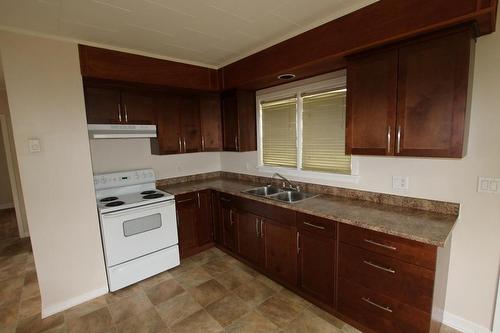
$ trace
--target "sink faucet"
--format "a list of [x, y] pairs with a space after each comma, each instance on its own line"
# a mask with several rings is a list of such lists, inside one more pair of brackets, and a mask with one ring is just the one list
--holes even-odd
[[[300, 190], [299, 186], [295, 185], [285, 177], [278, 173], [274, 173], [272, 177], [273, 180], [276, 176], [277, 177], [283, 180], [283, 182], [282, 187], [285, 188], [291, 189], [291, 190], [299, 192]], [[288, 185], [288, 187], [285, 186]]]

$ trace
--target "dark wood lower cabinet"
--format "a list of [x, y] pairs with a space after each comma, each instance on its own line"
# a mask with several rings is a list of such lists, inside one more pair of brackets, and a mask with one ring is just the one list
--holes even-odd
[[176, 196], [176, 201], [177, 221], [180, 255], [184, 258], [199, 252], [213, 245], [213, 221], [211, 191], [206, 191], [194, 192]]
[[213, 241], [222, 249], [334, 315], [367, 333], [438, 333], [441, 324], [444, 305], [449, 255], [449, 246], [439, 250], [433, 246], [361, 228], [339, 223], [335, 221], [256, 201], [219, 192], [201, 191], [176, 197], [179, 223], [179, 234], [181, 253], [185, 256], [204, 246], [211, 245]]
[[238, 211], [237, 216], [238, 226], [237, 230], [238, 238], [238, 254], [247, 260], [257, 265], [262, 265], [263, 255], [263, 244], [260, 232], [261, 223], [261, 219], [259, 216], [246, 212]]
[[297, 233], [296, 228], [293, 224], [289, 225], [269, 219], [262, 219], [261, 227], [261, 238], [263, 239], [264, 257], [264, 269], [273, 278], [288, 285], [297, 285], [297, 254], [296, 237]]

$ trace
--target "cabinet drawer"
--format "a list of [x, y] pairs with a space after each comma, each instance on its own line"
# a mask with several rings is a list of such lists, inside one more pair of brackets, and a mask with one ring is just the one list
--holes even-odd
[[198, 207], [198, 197], [197, 192], [191, 192], [193, 193], [188, 193], [180, 195], [175, 196], [176, 206], [177, 210], [181, 209], [196, 208]]
[[437, 249], [433, 246], [402, 238], [362, 228], [352, 226], [345, 224], [341, 224], [339, 233], [340, 241], [381, 254], [395, 258], [413, 264], [425, 267], [435, 271]]
[[340, 246], [340, 276], [357, 283], [377, 292], [381, 293], [401, 302], [409, 304], [426, 312], [431, 313], [434, 281], [434, 272], [428, 269], [418, 266], [406, 263], [399, 260], [341, 243]]
[[321, 236], [330, 237], [335, 237], [335, 230], [336, 222], [332, 220], [306, 214], [301, 213], [297, 215], [297, 227], [301, 230], [306, 230], [310, 232]]
[[430, 328], [431, 315], [409, 305], [402, 303], [364, 287], [346, 279], [340, 279], [339, 286], [339, 296], [338, 311], [347, 316], [372, 329], [377, 332], [386, 333], [428, 333]]

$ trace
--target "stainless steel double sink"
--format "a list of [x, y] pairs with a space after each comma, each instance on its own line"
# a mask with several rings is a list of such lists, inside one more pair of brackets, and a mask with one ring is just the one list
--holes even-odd
[[314, 194], [305, 192], [301, 192], [293, 189], [281, 188], [270, 185], [267, 185], [242, 191], [242, 192], [260, 197], [268, 198], [274, 200], [286, 203], [293, 203], [317, 196], [317, 194]]

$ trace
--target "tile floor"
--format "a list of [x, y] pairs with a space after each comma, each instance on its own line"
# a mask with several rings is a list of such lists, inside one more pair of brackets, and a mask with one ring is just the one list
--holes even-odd
[[[183, 261], [181, 266], [114, 293], [111, 293], [42, 320], [40, 316], [40, 297], [34, 263], [29, 240], [10, 239], [0, 241], [0, 333], [22, 332], [71, 333], [83, 332], [100, 333], [123, 332], [146, 333], [210, 333], [214, 332], [237, 333], [279, 332], [302, 333], [355, 333], [359, 331], [330, 315], [217, 249], [213, 248]], [[442, 333], [458, 333], [445, 327]]]

